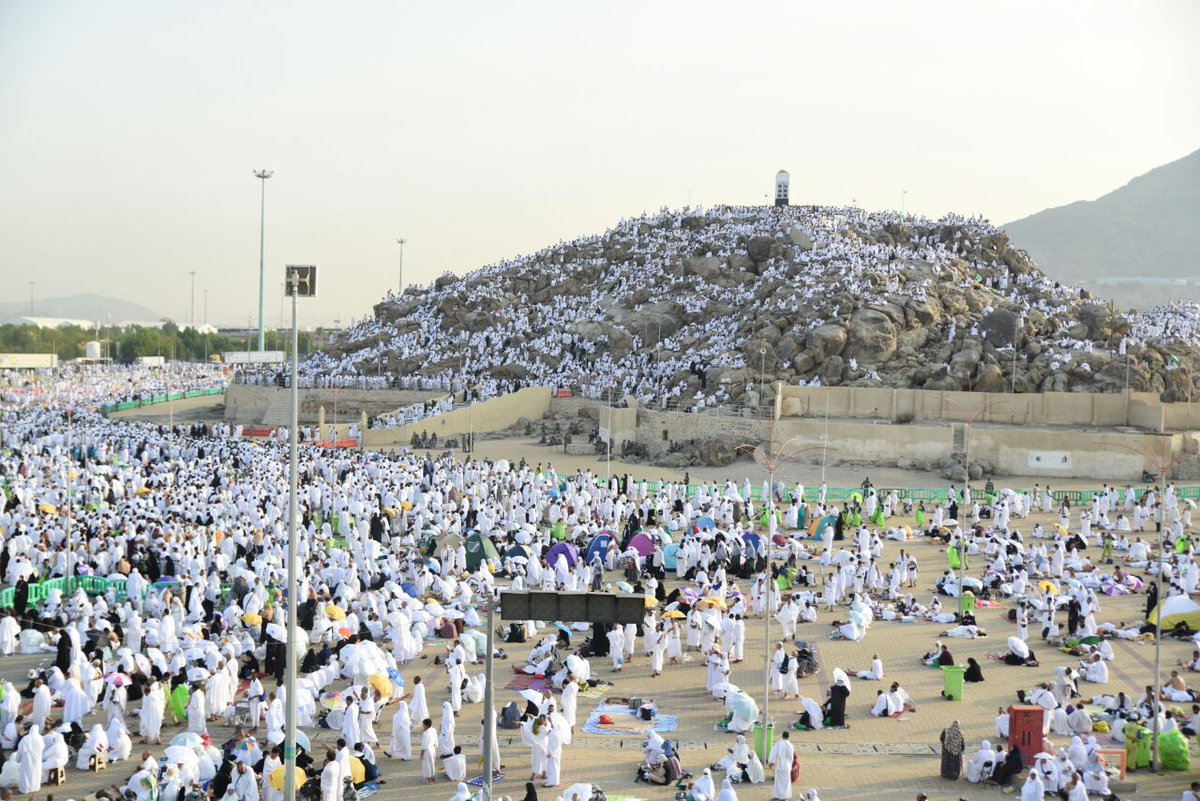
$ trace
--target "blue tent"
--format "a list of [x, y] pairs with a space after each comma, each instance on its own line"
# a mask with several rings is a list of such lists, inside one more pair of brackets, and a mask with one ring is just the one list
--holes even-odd
[[712, 530], [716, 529], [715, 521], [710, 517], [704, 516], [695, 521], [695, 525], [702, 531]]
[[612, 535], [605, 533], [600, 533], [591, 538], [586, 549], [585, 556], [585, 562], [590, 565], [597, 555], [603, 562], [609, 547], [613, 540]]
[[681, 547], [677, 544], [672, 543], [665, 548], [663, 552], [663, 565], [666, 570], [675, 570], [677, 567], [677, 554]]
[[420, 597], [417, 589], [414, 584], [405, 582], [400, 585], [403, 592], [411, 597], [416, 598]]
[[505, 558], [512, 558], [523, 557], [530, 560], [532, 556], [530, 549], [526, 546], [517, 544], [508, 548], [503, 554]]
[[832, 537], [836, 522], [836, 516], [829, 515], [814, 522], [812, 531], [814, 538], [823, 539], [823, 534], [828, 530], [828, 536]]
[[751, 549], [757, 554], [761, 552], [762, 546], [761, 538], [756, 534], [751, 533], [743, 535], [743, 540], [748, 550]]

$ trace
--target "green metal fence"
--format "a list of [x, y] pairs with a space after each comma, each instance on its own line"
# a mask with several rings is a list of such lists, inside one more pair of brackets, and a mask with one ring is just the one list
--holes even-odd
[[[72, 595], [81, 588], [89, 595], [95, 596], [112, 594], [116, 602], [124, 601], [128, 596], [126, 579], [111, 579], [93, 576], [83, 576], [69, 579], [61, 577], [29, 585], [29, 606], [41, 605], [54, 589], [61, 590], [64, 597]], [[13, 608], [16, 588], [10, 587], [0, 591], [0, 609]], [[160, 581], [148, 585], [143, 593], [143, 597], [153, 592], [180, 586], [174, 581]], [[222, 599], [226, 598], [230, 589], [228, 585], [222, 585]]]
[[[909, 498], [915, 502], [922, 501], [943, 502], [947, 500], [948, 487], [939, 489], [874, 487], [881, 497], [894, 490], [900, 499]], [[1089, 501], [1101, 490], [1053, 490], [1052, 495], [1056, 502], [1068, 501], [1073, 505]], [[826, 500], [833, 502], [846, 502], [853, 496], [862, 497], [862, 488], [851, 488], [829, 487], [826, 491]], [[1175, 492], [1177, 498], [1200, 500], [1200, 486], [1177, 487]], [[762, 481], [751, 484], [751, 500], [762, 501]], [[687, 484], [686, 496], [690, 498], [698, 494], [702, 484]], [[816, 499], [817, 487], [805, 486], [805, 498], [810, 502]], [[1141, 498], [1147, 490], [1156, 489], [1157, 485], [1134, 487], [1137, 499]], [[658, 493], [659, 481], [646, 481], [647, 489], [653, 493]], [[599, 476], [596, 480], [597, 486], [603, 486], [607, 481]], [[1124, 500], [1124, 489], [1117, 488], [1122, 500]], [[983, 488], [977, 484], [974, 489], [978, 494]], [[986, 492], [980, 497], [988, 497]]]
[[100, 408], [101, 413], [108, 414], [113, 412], [129, 410], [163, 403], [200, 397], [222, 395], [227, 391], [223, 386], [200, 390], [195, 390], [159, 395], [133, 401], [127, 401], [108, 405]]

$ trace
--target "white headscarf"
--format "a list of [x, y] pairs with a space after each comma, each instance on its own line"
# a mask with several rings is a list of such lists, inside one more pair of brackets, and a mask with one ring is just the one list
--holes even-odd
[[693, 795], [697, 797], [702, 797], [708, 799], [712, 799], [716, 795], [716, 791], [710, 768], [705, 768], [701, 777], [693, 784]]
[[737, 795], [732, 786], [730, 778], [726, 776], [723, 781], [721, 791], [716, 801], [739, 801]]
[[470, 790], [467, 784], [460, 781], [457, 785], [456, 793], [449, 801], [468, 801], [471, 794]]

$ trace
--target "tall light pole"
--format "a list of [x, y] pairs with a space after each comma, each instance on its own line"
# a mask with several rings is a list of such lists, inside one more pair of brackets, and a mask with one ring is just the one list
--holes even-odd
[[[971, 427], [974, 422], [988, 413], [996, 404], [1004, 402], [1005, 398], [994, 398], [986, 400], [976, 413], [969, 415], [961, 405], [943, 396], [942, 401], [949, 405], [965, 418], [964, 457], [965, 461], [964, 476], [964, 490], [969, 490], [970, 478], [969, 474], [970, 464]], [[967, 571], [966, 556], [965, 533], [958, 538], [959, 564], [958, 589], [959, 614], [960, 618], [963, 612], [963, 604], [965, 575]]]
[[397, 295], [399, 296], [403, 294], [403, 256], [404, 246], [407, 242], [407, 238], [398, 238], [394, 241], [399, 245], [399, 270]]
[[765, 404], [765, 357], [767, 350], [765, 346], [759, 348], [760, 358], [760, 374], [759, 397], [759, 408]]
[[203, 308], [203, 314], [204, 324], [207, 325], [208, 323], [208, 290], [207, 288], [203, 290], [204, 305]]
[[193, 270], [189, 272], [190, 276], [190, 327], [195, 331], [195, 281], [196, 271]]
[[265, 288], [264, 265], [265, 239], [265, 181], [273, 176], [273, 170], [261, 169], [253, 172], [256, 178], [260, 179], [261, 186], [260, 201], [260, 263], [258, 317], [258, 350], [261, 352], [265, 350], [264, 318], [264, 294]]
[[768, 527], [764, 552], [766, 564], [764, 574], [764, 657], [763, 672], [764, 678], [762, 714], [760, 724], [763, 734], [761, 741], [763, 754], [759, 757], [765, 759], [767, 752], [767, 736], [770, 692], [771, 664], [770, 634], [772, 578], [770, 552], [776, 530], [774, 499], [774, 477], [776, 470], [785, 463], [793, 461], [803, 454], [817, 449], [813, 447], [796, 449], [792, 444], [800, 437], [792, 437], [776, 449], [775, 442], [775, 420], [771, 421], [766, 446], [745, 444], [738, 447], [737, 451], [751, 453], [756, 462], [767, 471], [768, 483], [766, 506], [768, 513]]
[[[826, 481], [826, 471], [827, 451], [829, 428], [829, 412], [830, 398], [829, 389], [824, 390], [826, 401], [825, 408], [824, 431], [822, 445], [822, 457], [821, 480], [823, 486]], [[804, 499], [800, 499], [802, 505]]]
[[285, 734], [283, 758], [284, 776], [284, 800], [293, 801], [297, 798], [296, 767], [297, 693], [297, 656], [296, 652], [299, 608], [298, 585], [298, 551], [297, 544], [298, 520], [298, 338], [297, 297], [316, 297], [316, 267], [309, 265], [287, 265], [286, 272], [288, 290], [292, 300], [290, 411], [289, 424], [289, 495], [286, 584], [287, 616], [286, 620], [285, 683], [286, 692], [285, 715]]
[[66, 593], [73, 593], [73, 551], [71, 538], [72, 534], [72, 521], [73, 507], [71, 473], [73, 421], [73, 408], [67, 407], [67, 446], [66, 483], [66, 504], [67, 508], [66, 521], [66, 545], [67, 549], [66, 558]]
[[606, 409], [607, 420], [606, 443], [606, 486], [611, 486], [612, 429], [611, 431], [612, 420], [611, 387], [607, 391], [608, 399]]
[[[1159, 588], [1159, 610], [1166, 597], [1164, 588], [1163, 573], [1167, 546], [1169, 541], [1167, 531], [1168, 524], [1166, 500], [1166, 489], [1169, 472], [1187, 453], [1181, 452], [1172, 459], [1170, 451], [1170, 440], [1163, 436], [1162, 441], [1162, 453], [1157, 456], [1151, 452], [1122, 444], [1111, 443], [1112, 447], [1122, 449], [1140, 456], [1154, 466], [1159, 473], [1158, 502], [1161, 508], [1161, 521], [1158, 539], [1157, 579]], [[1159, 752], [1160, 719], [1159, 708], [1162, 687], [1161, 656], [1162, 626], [1161, 615], [1155, 610], [1156, 620], [1155, 624], [1154, 699], [1154, 715], [1151, 746], [1152, 756], [1150, 765], [1152, 769], [1160, 767]]]
[[30, 315], [33, 316], [35, 312], [34, 309], [34, 292], [35, 284], [34, 280], [29, 282], [30, 292]]

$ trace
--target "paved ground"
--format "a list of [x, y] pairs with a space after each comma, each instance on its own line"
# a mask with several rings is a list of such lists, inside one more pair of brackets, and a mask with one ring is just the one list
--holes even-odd
[[[982, 663], [986, 682], [967, 686], [967, 699], [955, 703], [940, 698], [941, 674], [918, 663], [944, 626], [929, 623], [907, 624], [877, 622], [860, 644], [827, 639], [832, 613], [821, 613], [818, 623], [800, 626], [797, 636], [819, 644], [823, 672], [801, 681], [802, 694], [822, 698], [833, 666], [853, 671], [867, 668], [874, 653], [881, 655], [889, 679], [898, 679], [914, 699], [919, 709], [905, 719], [876, 719], [867, 715], [878, 685], [856, 681], [849, 706], [851, 729], [793, 734], [801, 762], [801, 779], [795, 795], [801, 798], [803, 788], [816, 787], [824, 801], [843, 799], [912, 799], [920, 790], [933, 799], [1000, 798], [1002, 791], [938, 779], [938, 733], [955, 718], [960, 721], [971, 751], [983, 737], [995, 740], [993, 721], [998, 709], [1016, 701], [1015, 691], [1051, 677], [1054, 666], [1076, 664], [1075, 658], [1034, 645], [1043, 663], [1038, 669], [1010, 667], [983, 659], [986, 652], [1005, 650], [1005, 639], [1015, 630], [1000, 610], [983, 610], [979, 619], [992, 636], [975, 640], [949, 640], [953, 654], [961, 664], [971, 655]], [[608, 665], [596, 659], [592, 669], [602, 678], [614, 680], [613, 695], [654, 697], [664, 713], [678, 715], [683, 766], [694, 773], [721, 757], [734, 738], [714, 731], [713, 726], [722, 716], [721, 706], [704, 691], [704, 669], [699, 661], [668, 667], [663, 676], [650, 679], [648, 659], [640, 654], [621, 674], [608, 673]], [[562, 789], [573, 781], [593, 781], [610, 793], [646, 799], [671, 799], [674, 791], [632, 782], [640, 751], [639, 739], [579, 734], [564, 756]], [[379, 757], [385, 781], [379, 799], [449, 799], [454, 789], [445, 779], [428, 789], [420, 784], [418, 765]], [[1153, 680], [1154, 646], [1119, 642], [1107, 691], [1133, 693]], [[762, 685], [763, 620], [748, 620], [746, 662], [736, 665], [731, 680], [760, 697]], [[42, 789], [58, 798], [78, 798], [130, 776], [132, 765], [114, 765], [104, 774], [82, 774], [71, 768], [66, 786]], [[521, 798], [530, 755], [517, 738], [502, 732], [501, 746], [507, 777], [497, 785], [497, 792]], [[436, 711], [447, 697], [446, 674], [431, 661], [441, 651], [436, 643], [426, 648], [427, 658], [403, 669], [406, 680], [421, 674], [429, 689], [430, 708]], [[1192, 777], [1188, 774], [1151, 775], [1135, 774], [1138, 799], [1177, 799]], [[913, 547], [922, 568], [921, 601], [927, 601], [946, 558], [938, 547], [921, 542]], [[1100, 619], [1130, 621], [1140, 618], [1144, 598], [1135, 596], [1105, 600]], [[459, 741], [475, 760], [481, 706], [465, 706], [458, 727]], [[23, 688], [27, 670], [44, 660], [36, 657], [11, 657], [0, 661], [0, 674]], [[496, 663], [497, 706], [518, 697], [502, 687], [511, 679], [510, 661]], [[1169, 640], [1162, 646], [1165, 671], [1191, 653], [1188, 644]], [[794, 722], [796, 703], [771, 699], [770, 717], [781, 724]], [[770, 784], [737, 788], [741, 801], [766, 801], [770, 796]], [[388, 707], [376, 728], [386, 743], [394, 707]], [[580, 698], [579, 720], [584, 721], [597, 701]], [[313, 737], [314, 745], [336, 741], [336, 733], [326, 730]], [[214, 741], [225, 741], [230, 732], [213, 727]], [[896, 554], [897, 543], [887, 543], [884, 560]], [[539, 788], [540, 797], [553, 801], [557, 792]], [[515, 649], [513, 659], [522, 660], [528, 648]], [[163, 731], [166, 739], [182, 728]]]

